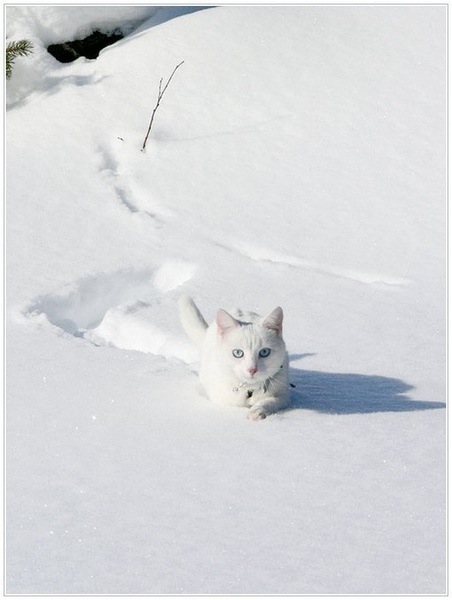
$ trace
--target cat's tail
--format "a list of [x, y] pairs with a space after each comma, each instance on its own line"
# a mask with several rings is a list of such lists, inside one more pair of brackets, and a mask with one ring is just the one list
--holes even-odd
[[184, 330], [197, 347], [201, 349], [208, 325], [193, 300], [188, 296], [184, 295], [179, 298], [179, 312], [180, 320]]

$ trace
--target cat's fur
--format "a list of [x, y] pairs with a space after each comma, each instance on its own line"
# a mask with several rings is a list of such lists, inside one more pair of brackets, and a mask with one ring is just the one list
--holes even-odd
[[212, 401], [223, 404], [249, 407], [248, 417], [255, 420], [264, 418], [269, 414], [284, 408], [288, 402], [288, 359], [282, 332], [283, 311], [279, 306], [264, 319], [255, 313], [245, 313], [239, 310], [228, 312], [219, 308], [215, 321], [209, 326], [191, 298], [184, 296], [179, 300], [179, 308], [181, 323], [187, 334], [200, 350], [201, 355], [200, 380], [207, 394]]

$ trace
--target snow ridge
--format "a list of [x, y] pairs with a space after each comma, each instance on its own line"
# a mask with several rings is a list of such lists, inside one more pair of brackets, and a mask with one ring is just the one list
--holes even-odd
[[190, 344], [179, 335], [174, 335], [171, 331], [171, 321], [167, 330], [164, 326], [166, 320], [174, 320], [173, 310], [175, 301], [174, 295], [166, 295], [193, 277], [194, 266], [184, 261], [168, 261], [154, 272], [126, 270], [110, 274], [88, 277], [62, 288], [56, 292], [36, 299], [21, 312], [24, 316], [41, 323], [47, 321], [66, 332], [76, 337], [82, 338], [98, 346], [107, 346], [161, 355], [168, 358], [175, 358], [190, 363], [196, 361], [196, 354]]
[[216, 244], [226, 249], [240, 254], [255, 261], [269, 262], [273, 264], [282, 265], [304, 269], [326, 276], [350, 280], [366, 284], [381, 284], [391, 286], [404, 286], [409, 285], [410, 281], [406, 279], [383, 275], [379, 275], [367, 273], [358, 273], [351, 269], [339, 269], [304, 259], [289, 255], [282, 254], [276, 251], [265, 248], [246, 242], [239, 241], [230, 245], [222, 243], [214, 242]]

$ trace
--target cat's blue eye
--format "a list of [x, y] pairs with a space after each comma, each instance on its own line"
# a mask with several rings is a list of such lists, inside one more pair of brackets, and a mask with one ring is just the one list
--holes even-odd
[[243, 350], [239, 349], [234, 349], [232, 352], [233, 356], [236, 358], [241, 358], [245, 355], [244, 354]]
[[265, 358], [269, 356], [271, 352], [271, 349], [267, 348], [262, 348], [259, 353], [259, 355], [261, 358]]

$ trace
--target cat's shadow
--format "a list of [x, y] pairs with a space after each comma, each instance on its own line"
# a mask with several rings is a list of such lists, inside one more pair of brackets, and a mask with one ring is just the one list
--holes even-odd
[[[305, 370], [290, 367], [289, 372], [291, 386], [291, 402], [287, 410], [302, 409], [313, 410], [322, 413], [342, 415], [374, 413], [381, 412], [397, 412], [416, 411], [445, 408], [446, 404], [442, 402], [420, 401], [411, 400], [406, 393], [415, 388], [401, 380], [379, 376], [322, 372]], [[289, 357], [293, 359], [302, 357], [298, 355]]]

